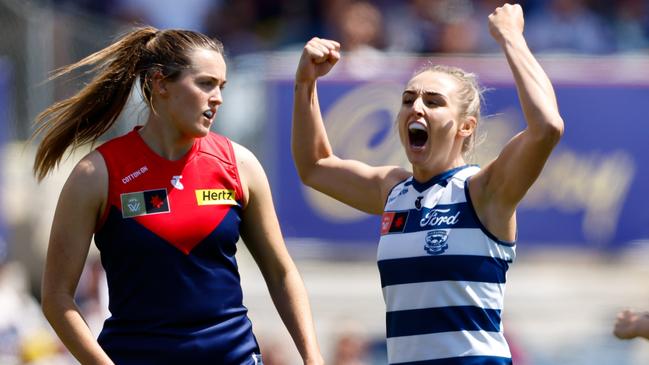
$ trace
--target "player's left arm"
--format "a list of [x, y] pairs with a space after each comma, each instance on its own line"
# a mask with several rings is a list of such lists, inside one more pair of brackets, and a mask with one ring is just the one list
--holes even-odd
[[521, 106], [528, 126], [506, 144], [498, 157], [470, 181], [471, 194], [477, 196], [479, 204], [485, 208], [485, 217], [509, 218], [513, 221], [516, 207], [540, 174], [551, 152], [563, 134], [564, 126], [559, 110], [553, 87], [548, 77], [529, 49], [523, 35], [524, 21], [522, 9], [519, 5], [506, 4], [494, 11], [489, 17], [489, 26], [491, 34], [501, 46], [505, 54], [515, 81]]
[[235, 153], [245, 195], [241, 226], [241, 234], [242, 238], [255, 260], [265, 280], [271, 296], [281, 318], [290, 333], [305, 364], [322, 364], [323, 361], [317, 341], [309, 302], [304, 284], [298, 271], [286, 248], [281, 232], [273, 204], [271, 192], [267, 178], [261, 164], [249, 150], [234, 143]]

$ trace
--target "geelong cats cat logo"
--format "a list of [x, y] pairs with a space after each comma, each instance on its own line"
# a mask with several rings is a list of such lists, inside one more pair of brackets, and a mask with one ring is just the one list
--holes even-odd
[[448, 230], [432, 230], [427, 233], [425, 240], [425, 244], [424, 248], [428, 254], [434, 255], [438, 255], [443, 253], [448, 249], [448, 245], [447, 241], [448, 237]]

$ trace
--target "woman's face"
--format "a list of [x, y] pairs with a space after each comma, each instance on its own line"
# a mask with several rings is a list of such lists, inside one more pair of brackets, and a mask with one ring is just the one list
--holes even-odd
[[456, 160], [459, 155], [463, 138], [458, 136], [458, 122], [459, 114], [456, 101], [457, 80], [451, 76], [444, 73], [432, 71], [426, 71], [414, 77], [409, 81], [402, 95], [401, 107], [397, 117], [400, 138], [409, 160], [414, 167], [442, 166]]
[[190, 56], [191, 64], [189, 68], [182, 71], [177, 80], [164, 82], [164, 91], [161, 95], [164, 102], [161, 106], [169, 117], [172, 126], [176, 128], [180, 135], [190, 137], [202, 137], [207, 135], [216, 116], [217, 110], [223, 101], [221, 92], [226, 82], [226, 65], [222, 55], [215, 51], [207, 49], [199, 49], [192, 52]]

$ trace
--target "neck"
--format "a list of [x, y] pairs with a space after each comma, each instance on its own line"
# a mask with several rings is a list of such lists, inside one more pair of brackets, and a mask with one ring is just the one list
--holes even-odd
[[173, 128], [162, 128], [161, 123], [149, 119], [145, 125], [138, 131], [145, 143], [155, 152], [160, 156], [171, 161], [177, 160], [183, 157], [191, 148], [194, 142], [194, 138], [190, 138], [184, 137]]
[[456, 159], [450, 162], [442, 163], [429, 166], [417, 166], [413, 165], [413, 177], [416, 181], [420, 182], [424, 182], [428, 181], [434, 177], [445, 172], [454, 168], [466, 165], [466, 163], [461, 156]]

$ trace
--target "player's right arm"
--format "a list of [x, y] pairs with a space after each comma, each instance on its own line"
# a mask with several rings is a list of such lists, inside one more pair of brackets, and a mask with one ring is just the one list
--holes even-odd
[[292, 136], [292, 148], [293, 158], [299, 175], [303, 183], [315, 189], [355, 208], [373, 214], [381, 214], [390, 189], [400, 181], [411, 175], [407, 171], [397, 166], [389, 166], [373, 167], [359, 161], [342, 159], [334, 155], [328, 139], [322, 118], [317, 95], [316, 80], [330, 71], [340, 58], [340, 45], [335, 41], [317, 38], [313, 38], [305, 46], [296, 72], [294, 102]]
[[105, 163], [98, 152], [92, 152], [81, 160], [72, 171], [61, 192], [52, 225], [41, 290], [43, 313], [63, 343], [81, 364], [106, 365], [113, 365], [113, 363], [99, 345], [82, 316], [74, 300], [74, 296], [88, 253], [91, 240], [98, 220], [106, 204], [108, 185], [108, 175]]

